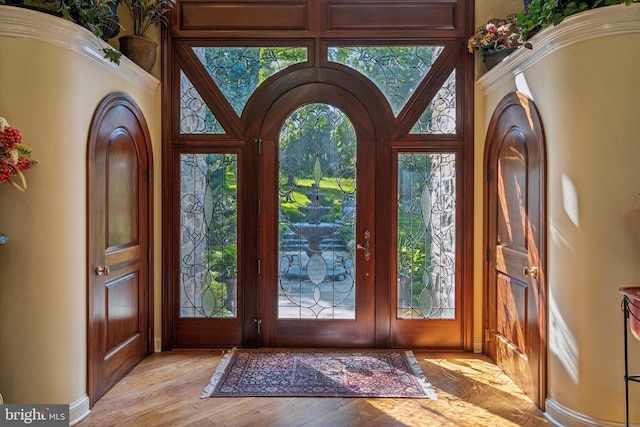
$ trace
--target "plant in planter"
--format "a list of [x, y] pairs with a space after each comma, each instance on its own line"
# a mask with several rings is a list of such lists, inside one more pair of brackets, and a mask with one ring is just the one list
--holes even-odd
[[503, 19], [494, 19], [490, 20], [485, 24], [477, 28], [476, 33], [468, 41], [467, 47], [469, 52], [482, 56], [488, 69], [494, 66], [517, 48], [522, 45], [521, 37], [523, 32], [517, 22], [517, 14], [512, 14]]
[[124, 36], [119, 39], [121, 52], [146, 71], [149, 72], [155, 63], [157, 43], [153, 40], [145, 36], [146, 33], [151, 26], [168, 25], [169, 21], [168, 15], [174, 4], [174, 0], [123, 0], [123, 4], [129, 9], [133, 24], [132, 35]]

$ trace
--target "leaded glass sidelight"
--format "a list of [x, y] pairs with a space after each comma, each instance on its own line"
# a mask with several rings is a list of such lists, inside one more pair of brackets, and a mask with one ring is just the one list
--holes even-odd
[[455, 319], [455, 283], [456, 189], [456, 155], [449, 153], [441, 154], [411, 153], [398, 155], [397, 235], [397, 317], [403, 319]]
[[366, 46], [362, 47], [329, 47], [328, 52], [328, 59], [333, 62], [340, 63], [358, 71], [375, 83], [385, 96], [390, 104], [393, 111], [396, 116], [403, 108], [415, 90], [429, 72], [435, 61], [443, 50], [443, 46]]
[[412, 134], [456, 134], [457, 115], [456, 108], [456, 87], [455, 68], [454, 70], [437, 93], [410, 132]]
[[307, 47], [194, 47], [193, 50], [195, 54], [202, 63], [213, 80], [237, 114], [240, 116], [248, 100], [259, 85], [272, 75], [294, 64], [307, 61]]
[[185, 134], [225, 134], [225, 131], [186, 75], [181, 70], [180, 75], [180, 133]]
[[182, 154], [180, 160], [180, 318], [200, 318], [207, 317], [220, 318], [237, 317], [237, 154]]
[[284, 123], [280, 133], [279, 146], [279, 313], [279, 319], [355, 319], [355, 266], [354, 257], [356, 182], [356, 135], [352, 124], [340, 110], [325, 104], [311, 104], [302, 107], [292, 113]]

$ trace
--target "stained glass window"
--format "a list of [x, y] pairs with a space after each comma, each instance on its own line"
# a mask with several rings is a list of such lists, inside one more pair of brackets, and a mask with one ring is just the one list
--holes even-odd
[[233, 154], [182, 154], [180, 170], [180, 317], [192, 318], [205, 317], [237, 317], [237, 156]]
[[455, 281], [456, 191], [456, 155], [450, 153], [442, 154], [408, 153], [399, 155], [398, 162], [397, 227], [398, 244], [397, 255], [397, 317], [404, 319], [455, 319]]
[[279, 192], [280, 196], [279, 245], [279, 319], [355, 319], [355, 272], [354, 253], [356, 182], [356, 140], [355, 131], [350, 121], [340, 110], [325, 104], [310, 104], [296, 110], [285, 122], [280, 135], [280, 173]]
[[186, 75], [181, 70], [180, 75], [180, 132], [183, 134], [225, 134], [226, 132], [211, 111]]
[[443, 46], [390, 46], [382, 47], [369, 46], [365, 47], [329, 47], [328, 52], [328, 60], [345, 65], [358, 71], [374, 82], [385, 96], [390, 104], [395, 115], [401, 111], [417, 87], [428, 73], [436, 59], [443, 50]]
[[410, 132], [413, 134], [456, 134], [456, 86], [455, 69], [440, 89], [435, 96]]
[[202, 63], [217, 86], [222, 92], [236, 113], [240, 116], [248, 100], [258, 86], [272, 75], [294, 64], [307, 61], [307, 47], [194, 47], [193, 51]]

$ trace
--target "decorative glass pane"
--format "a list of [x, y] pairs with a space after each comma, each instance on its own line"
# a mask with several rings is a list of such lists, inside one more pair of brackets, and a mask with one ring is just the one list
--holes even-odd
[[397, 317], [407, 319], [421, 318], [430, 319], [455, 319], [455, 268], [456, 158], [455, 154], [414, 154], [400, 154], [398, 159], [397, 264]]
[[275, 73], [297, 63], [307, 62], [307, 47], [194, 47], [193, 51], [204, 66], [215, 83], [229, 102], [236, 113], [240, 116], [248, 100], [258, 86]]
[[374, 82], [383, 93], [390, 104], [395, 115], [400, 112], [419, 84], [428, 73], [436, 59], [443, 50], [443, 46], [408, 46], [370, 47], [329, 47], [328, 52], [328, 59], [355, 69]]
[[355, 319], [355, 265], [354, 258], [356, 179], [356, 135], [352, 124], [340, 110], [326, 104], [309, 104], [297, 110], [286, 120], [280, 133], [279, 200], [280, 223], [279, 230], [279, 319]]
[[207, 317], [237, 317], [237, 156], [233, 154], [182, 154], [180, 173], [180, 276], [181, 283], [180, 308], [180, 317], [194, 318]]
[[414, 126], [410, 132], [413, 134], [456, 134], [456, 87], [455, 68]]
[[188, 78], [186, 76], [182, 70], [180, 72], [180, 134], [225, 134], [225, 131]]

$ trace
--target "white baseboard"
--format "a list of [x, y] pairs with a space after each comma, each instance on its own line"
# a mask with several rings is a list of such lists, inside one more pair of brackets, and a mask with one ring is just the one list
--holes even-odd
[[478, 354], [483, 352], [483, 342], [482, 338], [474, 338], [474, 343], [473, 345], [474, 353]]
[[[565, 407], [553, 399], [548, 397], [545, 402], [545, 415], [555, 426], [564, 427], [624, 427], [626, 423], [622, 422], [607, 421], [590, 417]], [[630, 425], [630, 427], [640, 427], [640, 424], [635, 423]]]
[[90, 414], [90, 401], [88, 395], [86, 395], [74, 402], [69, 405], [69, 425], [73, 426], [78, 423]]

